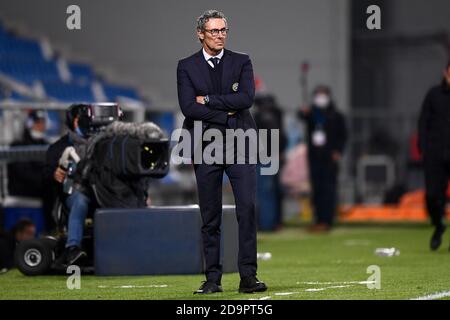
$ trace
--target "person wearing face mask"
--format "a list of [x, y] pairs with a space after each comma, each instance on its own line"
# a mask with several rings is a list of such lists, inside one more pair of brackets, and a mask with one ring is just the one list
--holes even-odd
[[[28, 161], [12, 162], [7, 165], [8, 179], [8, 194], [11, 196], [18, 196], [23, 197], [38, 198], [42, 200], [44, 209], [45, 228], [49, 231], [53, 228], [53, 220], [51, 217], [51, 206], [44, 185], [44, 181], [42, 173], [44, 166], [43, 161]], [[14, 147], [19, 147], [43, 145], [49, 145], [45, 135], [47, 116], [45, 111], [39, 110], [34, 110], [28, 113], [22, 136], [19, 140], [16, 140], [9, 146]]]
[[343, 115], [336, 108], [331, 98], [331, 90], [326, 86], [321, 85], [316, 88], [313, 93], [313, 104], [309, 107], [304, 107], [300, 109], [298, 114], [299, 118], [305, 122], [307, 133], [308, 156], [312, 191], [312, 200], [314, 211], [314, 223], [310, 230], [320, 232], [329, 231], [334, 222], [334, 218], [337, 207], [337, 181], [339, 161], [341, 160], [347, 138], [347, 131]]
[[442, 83], [431, 88], [427, 93], [423, 102], [420, 115], [419, 122], [418, 146], [423, 158], [425, 177], [425, 185], [426, 193], [425, 197], [427, 210], [435, 229], [430, 242], [430, 249], [434, 251], [440, 247], [442, 240], [442, 236], [446, 228], [444, 221], [445, 217], [446, 197], [446, 192], [450, 176], [450, 60], [443, 72], [443, 78]]
[[68, 147], [73, 147], [77, 155], [83, 160], [86, 154], [89, 140], [88, 136], [84, 129], [78, 125], [83, 104], [72, 104], [66, 112], [66, 124], [68, 128], [68, 132], [57, 141], [51, 145], [47, 151], [44, 172], [45, 181], [51, 186], [54, 197], [54, 202], [58, 200], [65, 204], [69, 212], [68, 219], [66, 249], [62, 255], [55, 261], [54, 268], [62, 268], [74, 264], [79, 264], [88, 255], [81, 249], [81, 244], [83, 236], [85, 220], [90, 209], [93, 208], [94, 202], [92, 194], [87, 190], [81, 191], [75, 188], [71, 194], [66, 194], [63, 189], [63, 184], [67, 173], [66, 169], [62, 168], [59, 163], [63, 154]]

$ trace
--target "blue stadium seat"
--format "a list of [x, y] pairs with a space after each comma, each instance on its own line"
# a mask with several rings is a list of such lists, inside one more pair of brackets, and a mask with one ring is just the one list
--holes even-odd
[[77, 82], [81, 81], [86, 82], [91, 82], [95, 80], [96, 78], [95, 74], [90, 65], [78, 63], [69, 63], [68, 66], [73, 79]]
[[[55, 60], [48, 61], [44, 58], [42, 50], [38, 41], [21, 38], [11, 32], [7, 31], [0, 21], [0, 73], [26, 85], [31, 86], [38, 81], [43, 83], [46, 94], [50, 98], [66, 102], [80, 101], [87, 102], [93, 102], [95, 101], [91, 87], [92, 82], [98, 79], [91, 65], [80, 63], [68, 63], [68, 67], [73, 79], [68, 83], [62, 82], [57, 65]], [[124, 87], [103, 83], [104, 91], [108, 100], [112, 101], [116, 101], [121, 97], [137, 100], [140, 100], [139, 96], [134, 88]], [[13, 94], [14, 100], [27, 101], [19, 95]]]
[[90, 85], [84, 84], [67, 83], [61, 82], [53, 81], [51, 82], [43, 82], [44, 88], [46, 93], [48, 97], [61, 101], [68, 102], [72, 102], [76, 101], [83, 102], [96, 102], [92, 92]]
[[1, 44], [0, 49], [0, 56], [1, 60], [6, 59], [20, 61], [44, 61], [41, 48], [38, 42], [32, 40], [16, 38], [13, 37], [8, 34], [4, 34], [4, 37], [0, 37]]
[[115, 101], [119, 98], [122, 97], [136, 100], [140, 100], [139, 96], [135, 89], [129, 87], [117, 86], [103, 83], [103, 86], [106, 97], [111, 101]]
[[150, 114], [150, 120], [152, 121], [160, 127], [165, 133], [165, 134], [170, 135], [173, 131], [175, 128], [175, 120], [174, 113], [172, 112], [155, 112]]
[[34, 81], [41, 80], [45, 81], [56, 80], [60, 79], [58, 71], [55, 62], [51, 61], [50, 62], [44, 61], [35, 61], [31, 62], [27, 61], [20, 61], [14, 62], [10, 60], [6, 59], [0, 59], [0, 72], [1, 72], [10, 77], [24, 83], [28, 85], [33, 85]]

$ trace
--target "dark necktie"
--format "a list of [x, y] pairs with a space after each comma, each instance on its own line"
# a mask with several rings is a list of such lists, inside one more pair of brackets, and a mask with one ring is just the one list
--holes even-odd
[[213, 62], [214, 68], [219, 64], [220, 59], [216, 57], [211, 57], [213, 58], [208, 59]]

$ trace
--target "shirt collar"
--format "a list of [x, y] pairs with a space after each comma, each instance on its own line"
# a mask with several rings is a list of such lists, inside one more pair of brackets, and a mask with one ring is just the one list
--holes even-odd
[[215, 57], [219, 58], [219, 60], [221, 60], [223, 56], [224, 52], [224, 49], [222, 49], [220, 53], [215, 56], [212, 56], [207, 53], [203, 47], [202, 51], [204, 58], [207, 61], [209, 61], [210, 58]]

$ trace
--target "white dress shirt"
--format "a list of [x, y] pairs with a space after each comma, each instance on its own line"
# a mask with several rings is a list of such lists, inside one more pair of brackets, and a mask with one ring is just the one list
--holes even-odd
[[224, 49], [222, 49], [220, 53], [215, 56], [212, 56], [207, 53], [204, 48], [203, 48], [202, 52], [205, 59], [212, 68], [214, 68], [214, 65], [212, 61], [208, 59], [215, 57], [214, 58], [219, 58], [219, 64], [222, 58], [224, 53]]

